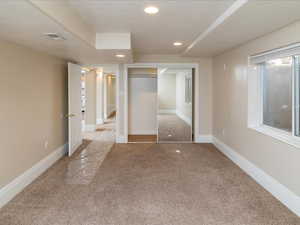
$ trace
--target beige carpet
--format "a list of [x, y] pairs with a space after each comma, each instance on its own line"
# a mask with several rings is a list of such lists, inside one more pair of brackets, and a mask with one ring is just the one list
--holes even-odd
[[175, 114], [159, 114], [158, 117], [159, 124], [158, 135], [158, 141], [161, 142], [191, 142], [191, 126], [189, 126], [186, 122], [181, 119]]
[[[205, 144], [115, 144], [104, 160], [101, 166], [92, 166], [96, 171], [95, 176], [87, 183], [83, 172], [81, 176], [84, 182], [78, 183], [69, 182], [69, 175], [74, 168], [69, 166], [74, 160], [66, 157], [58, 162], [0, 211], [0, 225], [7, 225], [162, 225], [295, 225], [300, 224], [300, 219], [291, 212], [211, 145]], [[96, 151], [91, 154], [86, 154], [82, 166], [97, 160]], [[101, 146], [97, 146], [100, 152]], [[79, 154], [73, 158], [77, 158]]]

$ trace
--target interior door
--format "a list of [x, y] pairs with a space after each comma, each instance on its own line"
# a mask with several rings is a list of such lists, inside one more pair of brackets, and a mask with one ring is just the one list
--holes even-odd
[[82, 123], [81, 100], [81, 67], [78, 65], [70, 63], [68, 63], [68, 139], [69, 143], [68, 148], [68, 155], [71, 156], [82, 143]]

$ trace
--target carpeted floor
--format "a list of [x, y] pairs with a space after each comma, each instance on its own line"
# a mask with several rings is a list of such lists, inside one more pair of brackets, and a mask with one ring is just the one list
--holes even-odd
[[191, 132], [191, 126], [189, 126], [186, 122], [181, 119], [175, 114], [159, 114], [158, 117], [159, 124], [158, 135], [158, 141], [161, 142], [190, 142], [192, 141]]
[[75, 181], [82, 179], [85, 182], [69, 182], [71, 177], [76, 175], [76, 167], [70, 167], [71, 162], [78, 157], [80, 153], [71, 158], [64, 157], [0, 211], [0, 225], [126, 225], [295, 225], [300, 224], [300, 219], [273, 197], [210, 144], [114, 144], [103, 162], [97, 155], [101, 152], [102, 146], [92, 142], [88, 146], [95, 144], [92, 151], [87, 151], [81, 165], [93, 164], [86, 172], [97, 171], [85, 180], [85, 173], [79, 173]]

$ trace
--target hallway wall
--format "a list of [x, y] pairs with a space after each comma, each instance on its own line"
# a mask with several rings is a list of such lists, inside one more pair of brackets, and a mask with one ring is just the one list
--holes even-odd
[[161, 112], [176, 111], [176, 74], [164, 73], [163, 74], [158, 76], [158, 102], [159, 111]]
[[108, 76], [106, 80], [107, 84], [106, 83], [107, 93], [106, 110], [107, 115], [105, 116], [107, 117], [113, 112], [116, 110], [116, 81], [115, 77], [111, 75], [112, 76]]
[[188, 124], [191, 126], [192, 125], [193, 115], [193, 107], [192, 103], [186, 103], [185, 99], [186, 91], [185, 81], [186, 77], [192, 77], [192, 70], [189, 71], [191, 72], [183, 71], [185, 72], [180, 72], [176, 74], [176, 114], [183, 120]]
[[[0, 40], [0, 100], [1, 104], [0, 117], [0, 189], [18, 176], [67, 142], [67, 121], [64, 116], [67, 112], [67, 66], [66, 62], [55, 57], [20, 46], [6, 41]], [[49, 143], [45, 146], [46, 140]]]
[[97, 76], [96, 72], [93, 70], [89, 71], [91, 72], [86, 73], [85, 77], [86, 87], [86, 109], [85, 116], [86, 124], [87, 126], [92, 125], [90, 126], [95, 126], [96, 122], [96, 89], [97, 81], [96, 83]]

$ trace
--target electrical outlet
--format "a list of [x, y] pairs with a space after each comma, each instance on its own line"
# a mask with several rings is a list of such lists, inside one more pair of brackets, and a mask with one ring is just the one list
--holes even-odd
[[228, 65], [224, 64], [224, 72], [226, 70], [227, 66]]
[[47, 149], [48, 147], [48, 141], [45, 141], [44, 144], [44, 148]]

